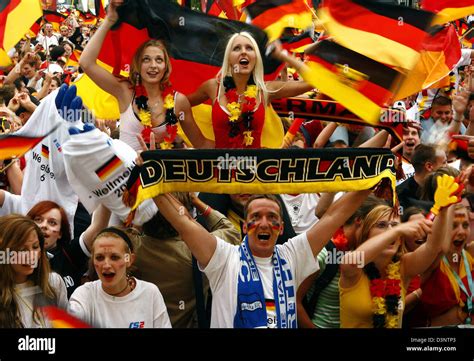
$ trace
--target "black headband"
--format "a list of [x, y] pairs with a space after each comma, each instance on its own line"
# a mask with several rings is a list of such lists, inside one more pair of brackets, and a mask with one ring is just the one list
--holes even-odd
[[132, 252], [133, 252], [134, 247], [132, 242], [128, 235], [123, 231], [117, 228], [113, 227], [109, 227], [104, 229], [96, 236], [96, 239], [100, 237], [99, 236], [105, 233], [113, 233], [117, 235], [125, 241]]

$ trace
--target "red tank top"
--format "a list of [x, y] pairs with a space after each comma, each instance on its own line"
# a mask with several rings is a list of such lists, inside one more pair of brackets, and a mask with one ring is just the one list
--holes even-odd
[[212, 123], [215, 139], [215, 148], [261, 148], [261, 136], [265, 118], [265, 111], [264, 102], [261, 101], [254, 113], [252, 124], [251, 123], [253, 142], [250, 146], [245, 146], [243, 133], [246, 129], [243, 121], [239, 120], [238, 124], [239, 128], [239, 134], [231, 139], [229, 135], [231, 128], [229, 122], [229, 116], [221, 106], [217, 96], [212, 108]]

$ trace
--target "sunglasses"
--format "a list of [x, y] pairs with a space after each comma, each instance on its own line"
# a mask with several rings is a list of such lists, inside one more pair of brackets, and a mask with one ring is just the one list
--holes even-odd
[[0, 130], [1, 128], [2, 132], [6, 132], [10, 130], [11, 129], [11, 125], [10, 121], [6, 118], [4, 117], [0, 117]]

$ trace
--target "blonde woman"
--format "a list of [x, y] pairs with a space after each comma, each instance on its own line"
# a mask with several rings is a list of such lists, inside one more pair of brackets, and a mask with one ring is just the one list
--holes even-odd
[[[434, 222], [421, 218], [400, 224], [400, 219], [391, 207], [381, 205], [374, 208], [363, 221], [361, 231], [357, 241], [356, 250], [348, 253], [344, 256], [341, 267], [340, 290], [340, 312], [342, 328], [401, 328], [406, 290], [411, 279], [426, 270], [441, 252], [447, 221], [447, 209], [442, 209]], [[410, 236], [420, 240], [428, 235], [428, 240], [414, 251], [406, 254], [401, 254], [401, 238]]]
[[[215, 136], [215, 148], [261, 148], [261, 139], [267, 107], [273, 99], [296, 96], [312, 89], [307, 83], [303, 82], [264, 81], [264, 71], [262, 58], [257, 43], [250, 33], [246, 32], [235, 33], [228, 41], [221, 69], [217, 77], [206, 81], [192, 94], [187, 96], [192, 106], [203, 103], [209, 99], [212, 101], [212, 129]], [[305, 65], [278, 47], [272, 55], [279, 60], [284, 61], [300, 71]]]

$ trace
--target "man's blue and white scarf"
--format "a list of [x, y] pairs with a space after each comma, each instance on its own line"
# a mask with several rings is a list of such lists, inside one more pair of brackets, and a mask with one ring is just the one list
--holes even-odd
[[[237, 301], [237, 308], [234, 320], [234, 328], [256, 328], [267, 327], [267, 312], [265, 304], [265, 299], [262, 281], [253, 257], [248, 246], [248, 239], [246, 235], [240, 247], [240, 257], [241, 267], [238, 280]], [[285, 267], [287, 262], [279, 256], [276, 246], [272, 256], [273, 274], [273, 293], [275, 301], [278, 328], [297, 328], [296, 315], [295, 292], [293, 278], [290, 271]]]

